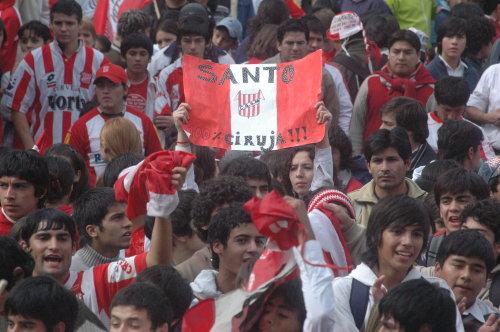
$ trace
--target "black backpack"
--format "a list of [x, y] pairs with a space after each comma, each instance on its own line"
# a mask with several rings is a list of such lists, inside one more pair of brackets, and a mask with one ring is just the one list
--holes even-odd
[[333, 62], [337, 63], [343, 66], [354, 74], [346, 83], [352, 101], [354, 102], [355, 99], [360, 86], [365, 79], [371, 74], [368, 68], [365, 64], [360, 62], [356, 59], [343, 53], [339, 53], [341, 54], [337, 54], [333, 60]]

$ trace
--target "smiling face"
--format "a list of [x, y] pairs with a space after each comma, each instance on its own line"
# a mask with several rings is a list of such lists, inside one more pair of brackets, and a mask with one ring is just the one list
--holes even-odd
[[27, 245], [27, 249], [33, 258], [35, 263], [33, 276], [47, 275], [52, 277], [62, 284], [66, 281], [71, 263], [71, 258], [76, 250], [76, 244], [72, 239], [69, 232], [64, 227], [61, 229], [46, 229], [46, 222], [41, 221], [38, 225], [38, 230], [31, 236]]
[[440, 216], [445, 226], [447, 233], [453, 232], [461, 229], [462, 225], [460, 215], [467, 205], [474, 202], [475, 200], [474, 196], [468, 191], [456, 194], [446, 193], [440, 196], [439, 205]]
[[289, 175], [290, 182], [292, 186], [293, 192], [301, 197], [305, 195], [309, 192], [313, 178], [314, 174], [314, 166], [313, 161], [307, 151], [300, 151], [295, 154], [292, 160], [290, 168]]
[[399, 272], [406, 272], [413, 264], [419, 255], [422, 249], [424, 236], [424, 233], [419, 225], [411, 225], [403, 227], [399, 225], [392, 224], [382, 232], [381, 241], [378, 248], [378, 262], [380, 270], [391, 270]]
[[486, 283], [487, 275], [487, 270], [484, 260], [473, 257], [467, 257], [455, 255], [450, 255], [444, 262], [442, 266], [437, 262], [435, 272], [437, 277], [439, 277], [445, 280], [450, 288], [453, 290], [457, 304], [465, 297], [467, 301], [466, 307], [470, 307], [474, 303], [477, 296]]
[[219, 270], [224, 269], [236, 275], [239, 271], [242, 264], [259, 256], [263, 250], [267, 239], [259, 233], [253, 223], [245, 223], [236, 227], [231, 230], [226, 245], [223, 244], [217, 241], [212, 245], [213, 251], [219, 256], [220, 264]]

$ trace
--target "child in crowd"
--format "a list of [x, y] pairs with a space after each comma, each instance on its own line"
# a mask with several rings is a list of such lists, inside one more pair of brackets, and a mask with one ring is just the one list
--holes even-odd
[[489, 190], [488, 186], [480, 176], [474, 173], [461, 168], [454, 168], [444, 173], [438, 177], [434, 190], [434, 196], [436, 204], [439, 208], [440, 217], [443, 222], [445, 227], [433, 234], [429, 242], [429, 247], [426, 253], [424, 265], [430, 267], [434, 266], [436, 254], [444, 237], [455, 231], [460, 230], [462, 226], [462, 222], [460, 218], [461, 213], [467, 205], [489, 197]]
[[495, 260], [493, 251], [491, 245], [485, 237], [475, 230], [461, 230], [448, 235], [442, 242], [437, 255], [435, 272], [437, 276], [445, 280], [454, 293], [457, 304], [461, 312], [464, 325], [465, 331], [477, 331], [488, 319], [491, 314], [498, 314], [498, 311], [483, 301], [477, 298], [478, 294], [485, 286], [488, 275], [495, 265]]
[[[357, 331], [367, 324], [371, 310], [377, 300], [377, 294], [381, 294], [409, 280], [424, 278], [413, 266], [416, 260], [425, 248], [428, 241], [427, 237], [430, 227], [429, 219], [420, 203], [414, 199], [403, 195], [385, 197], [375, 205], [371, 213], [366, 231], [366, 250], [362, 258], [362, 263], [353, 270], [349, 276], [338, 278], [333, 281], [334, 309], [334, 320], [336, 325], [344, 331]], [[432, 282], [439, 283], [441, 287], [447, 288], [445, 283], [436, 278], [426, 278]], [[455, 323], [457, 330], [461, 330], [461, 320], [459, 316]], [[371, 293], [370, 288], [374, 289]]]
[[500, 215], [500, 203], [492, 199], [478, 201], [477, 202], [466, 207], [462, 212], [461, 217], [464, 229], [474, 229], [479, 231], [488, 241], [492, 246], [495, 259], [495, 266], [489, 275], [486, 285], [480, 293], [478, 297], [482, 300], [489, 300], [496, 308], [500, 308], [500, 266], [498, 262], [498, 258], [500, 253], [500, 224], [497, 219]]

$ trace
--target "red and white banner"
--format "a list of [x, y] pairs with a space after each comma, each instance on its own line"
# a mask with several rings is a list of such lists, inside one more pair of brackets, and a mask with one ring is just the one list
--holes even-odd
[[252, 151], [273, 150], [318, 142], [323, 138], [325, 126], [317, 124], [315, 104], [320, 100], [322, 73], [322, 56], [320, 50], [296, 61], [277, 64], [254, 64], [224, 65], [189, 56], [183, 56], [182, 62], [185, 100], [191, 107], [189, 123], [184, 126], [193, 144], [226, 149]]
[[99, 0], [95, 9], [94, 26], [97, 34], [104, 35], [112, 42], [117, 28], [117, 23], [122, 13], [131, 9], [140, 9], [152, 1], [150, 0]]

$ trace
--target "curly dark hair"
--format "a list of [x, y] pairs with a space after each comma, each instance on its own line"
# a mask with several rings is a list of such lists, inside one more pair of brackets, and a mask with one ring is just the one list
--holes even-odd
[[466, 48], [464, 54], [469, 57], [476, 55], [480, 52], [483, 47], [491, 43], [496, 34], [495, 27], [489, 19], [485, 17], [472, 17], [467, 19], [466, 30], [466, 39], [467, 37]]
[[500, 242], [500, 224], [498, 221], [500, 214], [500, 203], [491, 198], [478, 201], [475, 203], [468, 206], [463, 210], [461, 214], [461, 219], [463, 223], [470, 217], [479, 223], [485, 226], [493, 232], [496, 243]]
[[216, 209], [233, 202], [247, 202], [253, 195], [251, 190], [243, 179], [240, 177], [225, 175], [205, 181], [200, 187], [199, 195], [193, 200], [191, 212], [191, 216], [194, 227], [201, 240], [207, 242], [207, 228], [211, 221], [212, 215]]

